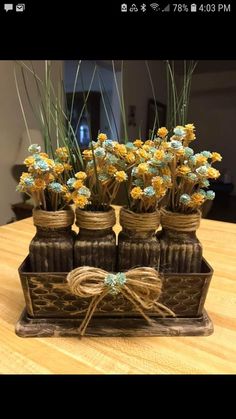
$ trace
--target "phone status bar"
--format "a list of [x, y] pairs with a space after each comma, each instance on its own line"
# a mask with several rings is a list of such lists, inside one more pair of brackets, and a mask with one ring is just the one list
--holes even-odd
[[159, 15], [163, 13], [168, 13], [168, 12], [177, 14], [202, 13], [208, 14], [217, 13], [225, 13], [223, 14], [231, 13], [232, 9], [231, 3], [214, 3], [204, 4], [206, 3], [198, 4], [193, 3], [189, 4], [185, 3], [186, 4], [177, 4], [179, 3], [171, 4], [159, 4], [154, 2], [152, 3], [129, 3], [131, 4], [123, 3], [120, 4], [120, 12], [126, 14], [138, 15], [143, 14], [148, 14]]

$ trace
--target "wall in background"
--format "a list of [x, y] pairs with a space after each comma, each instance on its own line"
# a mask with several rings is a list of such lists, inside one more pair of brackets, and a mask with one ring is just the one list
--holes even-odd
[[[232, 178], [232, 183], [236, 184], [235, 146], [236, 143], [234, 131], [236, 112], [236, 71], [229, 71], [227, 72], [208, 73], [200, 74], [195, 74], [193, 78], [189, 117], [189, 122], [194, 122], [196, 126], [197, 139], [194, 143], [194, 149], [198, 151], [205, 150], [217, 151], [221, 153], [223, 157], [222, 163], [214, 166], [222, 172], [225, 169], [229, 170]], [[236, 194], [236, 187], [233, 193]]]
[[[116, 132], [114, 119], [115, 119], [118, 133], [118, 137], [120, 134], [120, 111], [118, 98], [115, 86], [114, 77], [112, 69], [111, 62], [106, 62], [105, 67], [103, 66], [103, 62], [98, 62], [98, 70], [95, 74], [91, 88], [91, 91], [101, 92], [101, 86], [104, 92], [103, 83], [105, 88], [104, 99], [109, 118], [114, 135], [116, 138]], [[85, 60], [81, 62], [81, 63], [76, 90], [77, 92], [85, 91], [89, 91], [93, 75], [96, 62]], [[78, 61], [72, 60], [66, 60], [64, 63], [64, 80], [66, 92], [73, 92], [74, 86], [74, 82], [78, 65]], [[105, 132], [110, 138], [112, 136], [110, 131], [107, 117], [104, 108], [102, 99], [101, 97], [100, 110], [100, 128], [101, 132]], [[115, 73], [119, 84], [120, 81], [120, 73], [119, 70]], [[109, 107], [112, 107], [114, 117], [113, 117]], [[98, 72], [100, 75], [99, 79]]]
[[[146, 129], [147, 123], [148, 103], [149, 99], [153, 99], [153, 95], [147, 69], [144, 60], [133, 60], [131, 61], [124, 61], [124, 85], [126, 112], [127, 121], [128, 121], [129, 107], [133, 105], [136, 106], [136, 126], [128, 126], [128, 134], [130, 139], [133, 140], [139, 137], [139, 131], [141, 127], [142, 138], [146, 139]], [[148, 61], [150, 71], [154, 86], [156, 100], [166, 105], [167, 96], [166, 89], [166, 70], [164, 62], [159, 60], [154, 61]]]
[[[14, 61], [0, 61], [0, 110], [0, 142], [1, 146], [0, 163], [0, 188], [1, 192], [0, 215], [0, 225], [4, 224], [10, 221], [14, 215], [11, 209], [11, 205], [21, 201], [20, 194], [15, 191], [17, 183], [12, 176], [11, 170], [16, 161], [19, 148], [20, 139], [25, 127], [16, 91], [14, 80], [14, 75], [13, 71], [15, 63]], [[25, 98], [23, 101], [28, 122], [29, 128], [38, 129], [37, 121], [35, 119]], [[31, 77], [29, 80], [29, 86], [31, 94], [32, 102], [37, 105], [38, 99], [33, 80]], [[34, 65], [36, 73], [43, 77], [44, 71], [44, 61], [34, 61]], [[52, 76], [53, 80], [57, 81], [59, 74], [58, 68], [61, 68], [61, 62], [57, 61], [54, 65], [54, 70]], [[23, 82], [19, 79], [19, 88], [23, 94]], [[27, 150], [24, 151], [27, 155]]]

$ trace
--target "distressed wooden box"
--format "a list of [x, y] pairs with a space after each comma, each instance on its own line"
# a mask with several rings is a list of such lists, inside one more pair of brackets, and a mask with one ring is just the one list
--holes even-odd
[[[32, 317], [38, 318], [47, 317], [45, 318], [56, 317], [64, 318], [73, 317], [83, 317], [85, 311], [87, 310], [90, 300], [78, 297], [71, 294], [69, 286], [66, 280], [67, 273], [63, 272], [47, 273], [31, 272], [29, 256], [27, 257], [19, 268], [19, 273], [26, 303], [27, 313]], [[205, 301], [210, 282], [212, 277], [213, 271], [209, 264], [203, 258], [201, 273], [164, 273], [162, 277], [162, 292], [160, 302], [172, 310], [179, 317], [188, 317], [201, 316], [203, 311]], [[109, 295], [102, 300], [96, 312], [96, 315], [103, 316], [115, 316], [119, 315], [136, 316], [137, 312], [131, 304], [120, 295], [114, 297]]]
[[[162, 293], [159, 301], [175, 312], [177, 318], [160, 318], [157, 314], [148, 312], [148, 315], [154, 318], [159, 329], [161, 325], [161, 331], [150, 330], [150, 326], [145, 323], [133, 306], [120, 295], [115, 296], [109, 295], [102, 300], [97, 309], [91, 323], [94, 328], [88, 327], [88, 334], [95, 336], [104, 335], [118, 336], [169, 335], [207, 335], [213, 332], [212, 324], [204, 310], [204, 305], [213, 271], [204, 258], [202, 262], [201, 273], [162, 273]], [[67, 273], [63, 272], [47, 273], [31, 272], [29, 255], [20, 266], [19, 273], [26, 303], [26, 309], [16, 328], [16, 333], [21, 336], [53, 336], [57, 335], [64, 336], [76, 336], [76, 330], [88, 307], [90, 299], [80, 298], [71, 293], [66, 279]], [[106, 327], [106, 333], [102, 326], [105, 321]]]

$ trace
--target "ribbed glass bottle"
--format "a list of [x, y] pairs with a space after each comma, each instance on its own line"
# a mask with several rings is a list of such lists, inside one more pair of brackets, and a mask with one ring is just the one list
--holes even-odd
[[74, 212], [70, 207], [69, 209], [57, 211], [53, 211], [33, 210], [33, 220], [37, 230], [36, 234], [30, 243], [29, 250], [31, 266], [31, 270], [34, 272], [67, 272], [73, 269], [73, 249], [75, 234], [72, 230], [71, 227], [74, 221]]

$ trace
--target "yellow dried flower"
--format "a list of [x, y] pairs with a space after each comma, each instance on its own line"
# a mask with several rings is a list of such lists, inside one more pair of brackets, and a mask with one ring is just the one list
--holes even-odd
[[188, 205], [189, 206], [191, 207], [195, 206], [199, 206], [203, 204], [205, 199], [203, 194], [199, 193], [193, 193], [191, 197], [191, 199]]
[[169, 149], [170, 147], [170, 143], [166, 141], [164, 141], [161, 143], [161, 147], [165, 150]]
[[50, 183], [55, 180], [55, 179], [54, 175], [50, 173], [46, 173], [44, 176], [44, 179], [47, 184]]
[[177, 171], [177, 175], [185, 176], [186, 175], [191, 172], [191, 170], [188, 166], [182, 165], [183, 166], [178, 167]]
[[153, 177], [152, 181], [152, 185], [155, 190], [158, 190], [163, 184], [163, 178], [159, 176], [154, 176], [156, 177]]
[[35, 158], [31, 156], [27, 157], [24, 161], [24, 164], [28, 167], [34, 164], [35, 162]]
[[83, 154], [83, 157], [87, 160], [91, 160], [93, 156], [92, 154], [92, 150], [84, 150], [82, 154]]
[[125, 156], [127, 154], [127, 150], [124, 144], [115, 143], [114, 145], [114, 149], [115, 153], [119, 155], [120, 156]]
[[133, 142], [134, 146], [135, 146], [139, 148], [142, 146], [143, 142], [142, 140], [138, 139], [137, 139]]
[[84, 181], [87, 177], [87, 174], [85, 172], [81, 171], [80, 171], [76, 173], [75, 176], [77, 179], [82, 180]]
[[75, 204], [76, 207], [80, 208], [84, 208], [88, 203], [88, 198], [83, 195], [77, 195], [77, 196], [73, 198], [73, 200]]
[[69, 171], [72, 170], [72, 166], [68, 163], [64, 163], [64, 169], [65, 171]]
[[39, 190], [43, 189], [42, 190], [46, 188], [46, 184], [44, 180], [40, 178], [36, 178], [34, 182], [34, 188], [35, 190]]
[[213, 179], [215, 179], [219, 177], [220, 176], [220, 172], [214, 168], [210, 167], [209, 167], [207, 171], [207, 177]]
[[83, 181], [79, 179], [77, 180], [73, 183], [74, 190], [75, 189], [80, 189], [83, 185]]
[[149, 169], [149, 165], [146, 163], [140, 163], [137, 168], [139, 176], [140, 175], [147, 173]]
[[64, 166], [60, 163], [55, 163], [55, 167], [54, 170], [56, 174], [60, 174], [63, 173], [64, 169]]
[[51, 169], [54, 169], [55, 167], [55, 163], [52, 159], [46, 158], [44, 160]]
[[146, 150], [144, 151], [149, 152], [151, 147], [150, 145], [146, 144], [146, 141], [145, 144], [142, 146], [143, 150]]
[[157, 134], [160, 138], [165, 138], [167, 136], [168, 132], [167, 128], [166, 127], [162, 127], [158, 129]]
[[68, 187], [66, 185], [62, 185], [62, 193], [67, 193], [68, 191]]
[[40, 152], [39, 155], [44, 158], [48, 158], [49, 157], [47, 153], [43, 152]]
[[137, 154], [140, 158], [148, 160], [147, 159], [151, 156], [142, 148], [141, 148], [137, 150]]
[[97, 139], [102, 142], [105, 142], [103, 141], [107, 140], [107, 135], [103, 133], [101, 133], [99, 134]]
[[55, 153], [62, 161], [66, 161], [67, 160], [69, 156], [68, 155], [68, 151], [66, 147], [59, 147], [61, 148], [57, 148], [55, 152]]
[[135, 199], [140, 199], [142, 197], [143, 193], [142, 189], [139, 187], [134, 187], [131, 191], [130, 193], [132, 198]]
[[112, 174], [116, 173], [117, 170], [115, 166], [111, 165], [110, 164], [107, 168], [107, 171], [109, 175], [114, 175]]
[[146, 142], [145, 140], [145, 145], [150, 146], [154, 146], [155, 144], [153, 140], [147, 140]]
[[134, 163], [135, 159], [135, 156], [133, 152], [128, 152], [126, 156], [125, 157], [127, 162], [130, 163]]
[[72, 194], [70, 192], [66, 192], [64, 196], [63, 196], [65, 201], [68, 202], [70, 202], [72, 199]]
[[161, 168], [161, 171], [162, 175], [171, 176], [171, 171], [169, 167], [167, 166], [163, 168]]
[[200, 154], [199, 154], [195, 156], [196, 158], [196, 164], [199, 165], [205, 165], [207, 162], [207, 158], [204, 156]]
[[176, 151], [175, 153], [177, 157], [182, 157], [185, 153], [185, 152], [184, 148], [181, 148], [177, 150]]
[[154, 158], [158, 160], [163, 160], [165, 156], [165, 154], [163, 150], [157, 150], [154, 154]]
[[222, 159], [222, 157], [219, 153], [215, 152], [210, 153], [212, 154], [212, 162], [221, 161]]
[[127, 174], [123, 171], [117, 171], [114, 175], [115, 178], [117, 182], [121, 183], [122, 182], [126, 180], [127, 178]]

